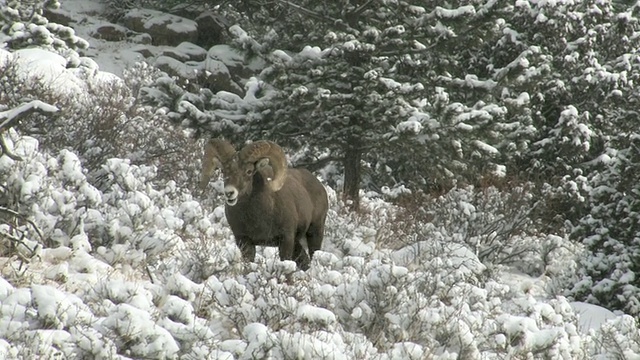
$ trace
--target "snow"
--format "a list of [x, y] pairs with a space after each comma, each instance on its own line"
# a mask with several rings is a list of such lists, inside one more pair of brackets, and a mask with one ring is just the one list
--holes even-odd
[[478, 140], [473, 140], [472, 143], [475, 147], [489, 154], [494, 155], [499, 155], [500, 151], [494, 147], [482, 141]]
[[332, 324], [336, 322], [336, 318], [334, 314], [329, 310], [322, 308], [310, 305], [303, 305], [298, 308], [297, 317], [301, 320], [321, 324], [326, 326]]
[[24, 49], [9, 53], [4, 50], [0, 50], [0, 56], [6, 61], [14, 61], [21, 66], [19, 71], [23, 73], [26, 78], [39, 78], [45, 84], [55, 84], [55, 90], [64, 93], [77, 95], [81, 93], [84, 86], [82, 81], [76, 77], [72, 70], [67, 69], [67, 60], [61, 56], [42, 49], [34, 48]]
[[419, 134], [422, 130], [423, 129], [423, 125], [418, 121], [414, 120], [407, 120], [407, 121], [399, 123], [397, 127], [397, 131], [401, 133], [405, 133], [407, 132], [415, 134]]
[[23, 114], [34, 110], [39, 111], [50, 113], [54, 113], [58, 111], [56, 107], [43, 102], [38, 100], [33, 100], [17, 107], [9, 110], [0, 112], [0, 120], [4, 119], [0, 124], [0, 129], [2, 129], [9, 125], [14, 119], [18, 118]]
[[435, 16], [439, 18], [454, 18], [475, 13], [475, 8], [471, 5], [466, 5], [468, 6], [463, 6], [457, 9], [448, 9], [437, 6], [434, 11]]
[[570, 302], [571, 307], [578, 317], [578, 327], [581, 332], [588, 335], [589, 330], [597, 330], [609, 320], [618, 318], [618, 316], [611, 311], [600, 306], [582, 302]]

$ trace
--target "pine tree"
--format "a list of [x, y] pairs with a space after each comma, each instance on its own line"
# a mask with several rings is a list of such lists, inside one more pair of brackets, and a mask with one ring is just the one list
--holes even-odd
[[2, 41], [10, 49], [15, 50], [35, 46], [58, 53], [71, 61], [73, 65], [78, 66], [80, 61], [77, 51], [85, 50], [90, 45], [87, 41], [75, 35], [74, 30], [70, 27], [50, 22], [43, 14], [45, 9], [57, 9], [60, 5], [58, 0], [38, 0], [36, 1], [10, 1], [0, 6], [0, 30], [3, 35]]
[[503, 157], [495, 146], [503, 142], [501, 132], [507, 108], [494, 102], [495, 83], [474, 69], [475, 55], [481, 50], [484, 38], [496, 37], [497, 10], [491, 4], [460, 2], [447, 9], [434, 4], [424, 7], [380, 0], [361, 2], [327, 2], [320, 4], [305, 0], [279, 8], [279, 20], [265, 23], [274, 9], [263, 9], [253, 13], [252, 35], [237, 26], [231, 29], [236, 36], [236, 45], [248, 56], [262, 56], [271, 63], [258, 78], [247, 83], [247, 93], [244, 98], [221, 93], [215, 94], [205, 89], [195, 92], [186, 90], [179, 82], [164, 78], [154, 88], [145, 90], [145, 97], [157, 105], [165, 108], [170, 119], [197, 130], [197, 134], [208, 133], [229, 138], [246, 137], [240, 141], [266, 137], [297, 150], [310, 147], [323, 154], [322, 159], [307, 159], [302, 162], [336, 160], [344, 172], [344, 196], [356, 202], [363, 179], [368, 187], [379, 190], [384, 186], [428, 187], [461, 179], [476, 179], [489, 173], [504, 173], [499, 163]]
[[[640, 313], [638, 271], [640, 228], [638, 187], [639, 165], [637, 120], [638, 92], [636, 85], [640, 79], [640, 26], [637, 5], [628, 6], [606, 1], [585, 1], [581, 2], [518, 2], [505, 20], [504, 37], [492, 46], [493, 57], [489, 60], [501, 75], [497, 81], [526, 95], [528, 104], [517, 116], [522, 126], [513, 128], [524, 136], [518, 159], [521, 171], [540, 183], [552, 185], [556, 196], [566, 199], [559, 216], [573, 224], [571, 237], [586, 244], [588, 256], [579, 260], [582, 266], [577, 283], [567, 294], [577, 299], [591, 301], [610, 308], [623, 310], [637, 317]], [[519, 63], [508, 62], [517, 53], [521, 54]]]
[[589, 301], [613, 309], [622, 310], [640, 319], [640, 187], [637, 180], [640, 176], [640, 135], [636, 130], [619, 135], [608, 145], [613, 146], [608, 151], [611, 156], [603, 155], [600, 160], [602, 171], [593, 173], [590, 179], [589, 197], [590, 211], [580, 222], [574, 231], [574, 237], [582, 240], [589, 250], [588, 257], [580, 259], [581, 269], [579, 276], [580, 280], [569, 291], [570, 295], [576, 298]]

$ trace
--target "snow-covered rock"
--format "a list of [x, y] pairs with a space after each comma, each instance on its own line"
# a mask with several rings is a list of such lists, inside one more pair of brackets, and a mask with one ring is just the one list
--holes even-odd
[[134, 9], [127, 12], [123, 18], [124, 23], [126, 27], [134, 31], [151, 35], [153, 45], [172, 45], [174, 46], [186, 41], [191, 42], [196, 42], [198, 38], [198, 26], [195, 21], [174, 15], [148, 9]]

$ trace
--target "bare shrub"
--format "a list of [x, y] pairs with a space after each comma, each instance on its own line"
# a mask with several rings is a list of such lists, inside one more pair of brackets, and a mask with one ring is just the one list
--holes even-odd
[[[549, 235], [541, 230], [542, 226], [536, 214], [541, 211], [539, 207], [548, 205], [535, 196], [535, 191], [528, 184], [515, 186], [497, 186], [455, 188], [444, 194], [434, 196], [423, 194], [404, 196], [395, 200], [395, 205], [380, 200], [372, 199], [363, 202], [362, 210], [358, 212], [350, 212], [345, 209], [338, 208], [336, 216], [327, 220], [331, 223], [327, 228], [329, 238], [338, 237], [339, 247], [354, 246], [353, 238], [362, 238], [364, 243], [370, 242], [379, 248], [401, 249], [421, 241], [445, 241], [459, 243], [472, 250], [485, 265], [505, 265], [514, 266], [520, 270], [533, 275], [539, 275], [553, 268], [557, 258], [554, 254], [565, 250], [559, 248], [567, 234]], [[346, 237], [350, 240], [340, 240], [338, 235], [331, 235], [332, 228], [344, 229], [345, 223], [348, 229], [353, 228], [354, 232]], [[331, 225], [338, 217], [340, 224]], [[344, 241], [352, 244], [343, 245]], [[348, 255], [349, 250], [343, 252]]]
[[423, 236], [450, 236], [454, 241], [465, 244], [475, 251], [479, 259], [484, 263], [512, 265], [521, 265], [523, 260], [532, 255], [542, 262], [543, 254], [553, 250], [547, 247], [543, 249], [542, 243], [536, 243], [539, 238], [546, 238], [540, 235], [539, 229], [532, 215], [539, 204], [526, 186], [515, 186], [510, 189], [500, 189], [495, 187], [479, 188], [455, 188], [445, 195], [427, 202], [417, 208], [408, 208], [409, 213], [418, 215], [416, 222], [423, 224], [419, 230]]
[[212, 275], [217, 276], [224, 274], [239, 274], [243, 266], [239, 252], [234, 250], [232, 246], [225, 246], [225, 234], [202, 234], [199, 236], [186, 235], [183, 239], [185, 246], [185, 259], [189, 259], [182, 268], [185, 275], [195, 282], [203, 282]]
[[193, 189], [192, 176], [199, 167], [198, 160], [187, 161], [200, 151], [201, 146], [182, 129], [175, 126], [162, 115], [154, 113], [153, 109], [136, 102], [136, 91], [158, 74], [154, 69], [141, 64], [127, 72], [125, 80], [97, 76], [90, 70], [76, 71], [76, 75], [86, 88], [83, 93], [72, 96], [59, 91], [59, 84], [48, 83], [41, 77], [26, 78], [13, 60], [0, 65], [0, 108], [13, 108], [28, 100], [42, 100], [57, 107], [60, 111], [55, 116], [34, 114], [25, 118], [17, 128], [23, 134], [34, 136], [39, 140], [41, 148], [55, 150], [63, 148], [71, 149], [79, 155], [85, 168], [95, 177], [99, 175], [101, 167], [107, 159], [114, 157], [131, 159], [132, 164], [156, 165], [158, 169], [157, 182], [175, 181], [178, 185]]

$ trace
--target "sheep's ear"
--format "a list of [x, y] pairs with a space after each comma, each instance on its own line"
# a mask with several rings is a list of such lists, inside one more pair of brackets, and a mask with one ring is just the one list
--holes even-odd
[[272, 167], [268, 158], [264, 158], [256, 162], [255, 166], [255, 170], [260, 172], [261, 176], [267, 181], [265, 182], [269, 182], [273, 181], [274, 177], [274, 171]]
[[266, 157], [257, 161], [255, 165], [256, 169], [256, 170], [260, 170], [264, 168], [265, 167], [270, 166], [269, 162], [269, 158], [266, 158]]

